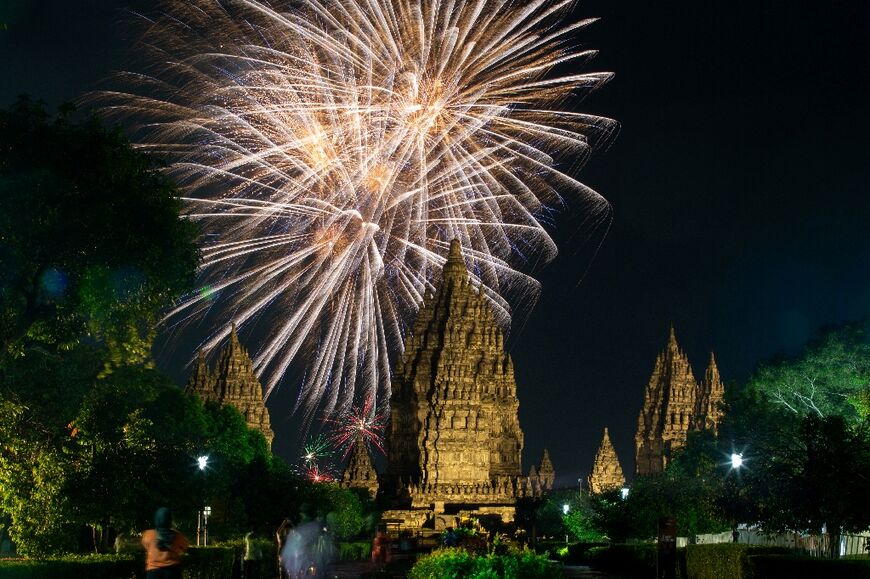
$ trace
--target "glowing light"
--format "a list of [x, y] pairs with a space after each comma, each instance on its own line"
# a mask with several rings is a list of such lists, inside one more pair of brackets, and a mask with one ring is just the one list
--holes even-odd
[[197, 462], [199, 470], [203, 471], [207, 468], [209, 457], [208, 455], [204, 455], [197, 457]]
[[610, 79], [610, 73], [574, 73], [595, 51], [576, 48], [573, 36], [593, 21], [563, 22], [574, 3], [550, 0], [505, 3], [501, 0], [315, 0], [281, 5], [254, 0], [180, 0], [167, 2], [166, 15], [151, 22], [143, 47], [154, 47], [154, 70], [122, 77], [129, 91], [104, 93], [99, 97], [107, 114], [117, 114], [138, 126], [139, 145], [171, 160], [168, 169], [185, 189], [186, 215], [200, 225], [203, 235], [200, 292], [187, 296], [166, 318], [180, 330], [187, 321], [206, 319], [214, 330], [200, 346], [210, 349], [227, 339], [233, 322], [240, 328], [262, 321], [255, 332], [264, 338], [253, 359], [269, 397], [291, 367], [306, 374], [297, 405], [311, 417], [319, 409], [329, 414], [344, 411], [363, 396], [383, 407], [389, 396], [389, 359], [402, 351], [405, 332], [445, 261], [450, 239], [459, 238], [473, 282], [480, 286], [504, 328], [518, 308], [534, 303], [540, 285], [523, 271], [552, 260], [558, 251], [548, 231], [559, 211], [582, 212], [590, 235], [610, 219], [607, 201], [565, 172], [581, 163], [617, 126], [611, 120], [567, 109], [561, 103], [573, 95], [586, 95]]
[[568, 514], [570, 510], [570, 507], [567, 503], [562, 505], [563, 514], [567, 515]]
[[624, 487], [620, 489], [620, 495], [622, 499], [622, 500], [626, 500], [628, 498], [629, 494], [630, 491], [628, 487]]
[[730, 457], [731, 465], [731, 469], [739, 469], [743, 464], [743, 458], [741, 453], [732, 453]]

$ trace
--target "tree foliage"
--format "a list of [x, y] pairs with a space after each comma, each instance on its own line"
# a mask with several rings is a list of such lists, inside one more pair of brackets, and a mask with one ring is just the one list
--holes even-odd
[[156, 314], [190, 286], [197, 259], [194, 225], [179, 219], [180, 206], [172, 183], [162, 174], [152, 158], [133, 149], [119, 130], [105, 129], [95, 117], [75, 124], [66, 113], [51, 119], [41, 105], [22, 97], [8, 111], [0, 111], [0, 345], [2, 354], [20, 357], [35, 346], [63, 350], [75, 347], [83, 336], [95, 337], [107, 347], [106, 370], [124, 363], [147, 362]]
[[801, 418], [809, 414], [822, 418], [835, 415], [841, 416], [853, 425], [868, 417], [870, 394], [870, 342], [868, 338], [866, 322], [856, 322], [826, 329], [795, 358], [778, 360], [760, 365], [749, 381], [746, 388], [760, 393], [774, 405], [787, 412]]

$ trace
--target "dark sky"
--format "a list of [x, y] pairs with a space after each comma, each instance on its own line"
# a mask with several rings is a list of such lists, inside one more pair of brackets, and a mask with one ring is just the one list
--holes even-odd
[[[664, 346], [671, 322], [698, 375], [703, 372], [710, 349], [715, 351], [724, 380], [740, 384], [758, 362], [780, 352], [795, 353], [821, 325], [870, 315], [870, 95], [870, 2], [853, 0], [819, 3], [771, 0], [638, 2], [585, 0], [574, 9], [578, 16], [599, 16], [603, 19], [577, 40], [602, 52], [590, 69], [616, 72], [616, 80], [582, 104], [584, 110], [617, 118], [623, 129], [610, 148], [594, 157], [580, 177], [613, 204], [614, 224], [586, 275], [588, 248], [566, 243], [559, 258], [541, 273], [543, 297], [523, 328], [511, 338], [519, 386], [521, 424], [526, 434], [525, 465], [538, 460], [544, 447], [549, 446], [561, 484], [569, 484], [587, 474], [604, 426], [609, 426], [625, 470], [633, 469], [633, 432], [644, 389], [656, 355]], [[129, 62], [128, 47], [136, 36], [123, 9], [148, 10], [149, 3], [138, 1], [0, 1], [0, 105], [7, 106], [19, 92], [27, 92], [53, 105], [100, 86], [100, 80]], [[272, 406], [281, 454], [290, 455], [288, 434], [296, 427], [283, 410]], [[556, 236], [568, 240], [571, 229], [563, 229]]]

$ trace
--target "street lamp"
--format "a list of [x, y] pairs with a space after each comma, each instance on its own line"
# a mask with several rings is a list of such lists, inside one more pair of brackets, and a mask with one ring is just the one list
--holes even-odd
[[742, 453], [732, 453], [730, 458], [731, 460], [731, 469], [739, 469], [743, 464], [743, 460]]
[[620, 495], [622, 500], [626, 500], [628, 498], [629, 494], [629, 488], [627, 487], [622, 487], [620, 490]]
[[[568, 503], [564, 503], [562, 506], [563, 515], [567, 515], [570, 511], [570, 507]], [[568, 545], [568, 534], [566, 531], [565, 538], [566, 548]]]
[[[207, 526], [209, 517], [211, 513], [211, 506], [204, 506], [202, 510], [198, 510], [197, 515], [197, 546], [203, 545], [207, 546], [208, 536]], [[208, 466], [209, 455], [201, 455], [197, 457], [197, 467], [203, 474], [202, 488], [203, 500], [205, 504], [205, 472]]]

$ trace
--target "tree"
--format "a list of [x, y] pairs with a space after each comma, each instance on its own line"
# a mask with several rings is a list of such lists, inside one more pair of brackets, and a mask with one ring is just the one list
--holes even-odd
[[799, 418], [810, 414], [822, 418], [834, 415], [842, 416], [853, 425], [867, 417], [870, 395], [870, 343], [868, 339], [866, 322], [855, 322], [826, 329], [795, 358], [778, 360], [761, 365], [749, 380], [747, 388], [763, 394], [772, 404]]
[[98, 340], [107, 346], [106, 370], [124, 363], [148, 362], [156, 314], [191, 285], [197, 260], [194, 226], [189, 221], [179, 220], [179, 201], [174, 188], [154, 159], [133, 149], [119, 130], [108, 130], [94, 117], [74, 124], [67, 113], [50, 120], [41, 105], [22, 97], [7, 111], [0, 111], [0, 282], [0, 355], [18, 357], [37, 347], [64, 350], [74, 347], [84, 335]]
[[[11, 520], [9, 532], [23, 554], [47, 554], [75, 549], [79, 524], [96, 525], [110, 516], [127, 521], [142, 509], [127, 502], [135, 489], [135, 467], [140, 474], [150, 467], [149, 458], [165, 459], [163, 432], [176, 430], [177, 424], [158, 416], [164, 407], [170, 414], [185, 406], [167, 399], [181, 394], [149, 369], [154, 325], [160, 310], [190, 288], [197, 259], [192, 223], [179, 219], [179, 203], [174, 189], [152, 158], [134, 150], [118, 131], [105, 129], [95, 118], [73, 123], [68, 107], [52, 120], [40, 105], [23, 97], [7, 111], [0, 111], [0, 405], [0, 508]], [[160, 478], [149, 473], [140, 479], [154, 482]], [[187, 440], [187, 435], [176, 432], [175, 440]]]
[[[821, 416], [815, 411], [797, 412], [784, 406], [778, 399], [770, 397], [766, 388], [755, 383], [732, 396], [721, 430], [723, 440], [733, 441], [735, 447], [743, 452], [746, 468], [742, 468], [731, 492], [740, 500], [735, 504], [741, 522], [754, 523], [771, 532], [803, 532], [820, 533], [824, 526], [832, 536], [831, 549], [835, 549], [840, 532], [865, 530], [870, 524], [870, 510], [856, 505], [865, 497], [870, 477], [870, 422], [857, 420], [851, 411], [852, 404], [840, 404], [838, 415], [832, 405], [824, 406], [831, 414]], [[819, 364], [825, 364], [825, 358], [815, 358]], [[805, 367], [806, 373], [821, 373]]]

